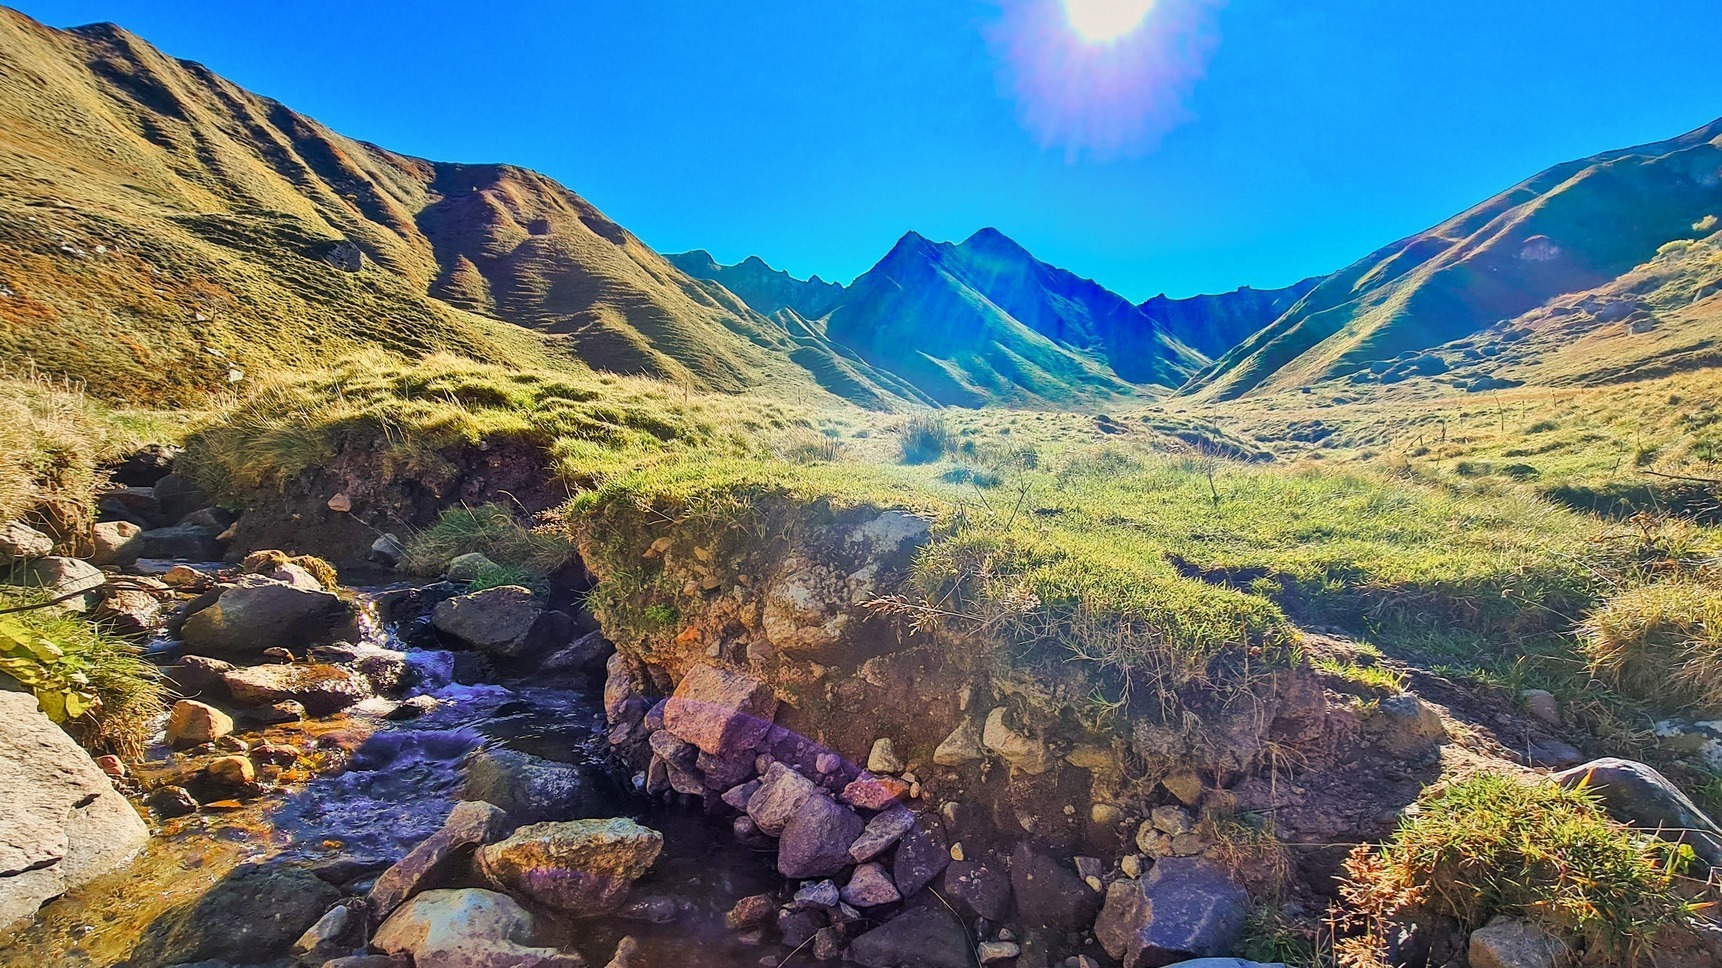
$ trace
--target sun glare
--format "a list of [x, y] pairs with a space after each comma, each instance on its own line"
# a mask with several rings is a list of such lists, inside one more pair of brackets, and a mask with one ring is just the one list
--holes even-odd
[[1071, 26], [1085, 40], [1092, 43], [1109, 43], [1130, 32], [1140, 25], [1153, 5], [1153, 0], [1063, 0]]

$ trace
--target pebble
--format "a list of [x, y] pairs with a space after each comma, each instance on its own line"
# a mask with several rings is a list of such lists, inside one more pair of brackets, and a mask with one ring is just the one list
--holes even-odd
[[840, 891], [832, 880], [805, 883], [793, 896], [792, 906], [797, 909], [808, 909], [812, 908], [827, 909], [836, 907], [840, 900]]
[[977, 949], [980, 961], [984, 964], [989, 964], [1014, 959], [1020, 956], [1021, 952], [1020, 946], [1014, 942], [996, 941], [982, 942]]
[[949, 850], [950, 856], [953, 861], [964, 861], [966, 857], [962, 842], [957, 842], [952, 844]]
[[880, 738], [874, 742], [867, 763], [867, 769], [875, 774], [898, 773], [904, 770], [905, 765], [895, 750], [893, 741], [889, 738]]
[[820, 753], [816, 759], [816, 769], [821, 774], [830, 774], [836, 772], [842, 764], [841, 758], [833, 752]]

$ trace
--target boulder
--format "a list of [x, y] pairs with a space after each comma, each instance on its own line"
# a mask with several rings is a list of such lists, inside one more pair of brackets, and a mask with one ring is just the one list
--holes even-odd
[[196, 524], [181, 524], [172, 526], [141, 531], [125, 544], [124, 554], [115, 559], [118, 564], [128, 564], [141, 558], [203, 562], [216, 561], [223, 557], [217, 530]]
[[168, 522], [176, 522], [195, 511], [211, 504], [208, 496], [195, 482], [184, 476], [171, 473], [160, 478], [153, 487], [153, 494], [162, 515]]
[[858, 866], [839, 895], [842, 901], [858, 908], [873, 907], [898, 902], [902, 897], [882, 864], [871, 862]]
[[339, 630], [353, 621], [354, 608], [332, 592], [292, 587], [286, 584], [250, 579], [257, 584], [229, 586], [220, 592], [214, 603], [187, 617], [180, 632], [188, 648], [209, 655], [256, 655], [270, 648], [304, 649], [308, 645], [332, 641]]
[[137, 486], [116, 488], [100, 495], [97, 503], [98, 511], [104, 518], [124, 520], [148, 528], [159, 527], [170, 522], [163, 513], [154, 487]]
[[1399, 756], [1414, 757], [1427, 753], [1446, 739], [1445, 726], [1438, 711], [1424, 700], [1410, 692], [1403, 692], [1380, 700], [1372, 713], [1365, 721], [1365, 731], [1383, 747]]
[[388, 567], [393, 567], [406, 557], [407, 550], [403, 542], [395, 534], [387, 533], [378, 537], [372, 544], [370, 550], [370, 558]]
[[664, 728], [711, 755], [730, 755], [755, 747], [770, 729], [777, 707], [777, 699], [769, 687], [757, 680], [704, 664], [691, 667], [676, 688], [664, 710]]
[[0, 836], [0, 930], [34, 914], [43, 902], [127, 863], [146, 843], [149, 831], [135, 810], [114, 788], [109, 778], [69, 736], [39, 711], [35, 698], [27, 693], [0, 691], [0, 719], [7, 723], [0, 745]]
[[457, 803], [439, 830], [416, 846], [376, 879], [368, 896], [373, 918], [379, 920], [386, 919], [400, 904], [426, 889], [456, 875], [467, 866], [474, 851], [482, 845], [502, 838], [509, 830], [508, 816], [500, 809], [489, 803], [468, 800]]
[[310, 591], [324, 590], [322, 583], [302, 566], [291, 562], [282, 562], [260, 573], [269, 578], [298, 589]]
[[209, 960], [243, 964], [255, 963], [265, 953], [284, 952], [341, 899], [341, 892], [303, 868], [277, 863], [241, 864], [195, 902], [171, 910], [151, 923], [139, 945], [131, 952], [128, 964], [171, 964]]
[[1068, 932], [1084, 930], [1091, 925], [1100, 906], [1098, 895], [1075, 872], [1058, 859], [1023, 842], [1018, 844], [1011, 857], [1011, 883], [1018, 913], [1026, 924]]
[[777, 865], [779, 872], [787, 878], [798, 879], [836, 876], [853, 864], [849, 852], [850, 845], [863, 833], [864, 824], [855, 812], [821, 794], [807, 797], [783, 830], [779, 845]]
[[259, 706], [292, 700], [301, 703], [311, 716], [326, 716], [372, 696], [371, 685], [360, 672], [347, 667], [324, 664], [267, 664], [233, 669], [221, 675], [223, 682], [236, 704], [251, 706]]
[[943, 892], [960, 913], [1002, 923], [1010, 915], [1012, 900], [1011, 877], [978, 861], [952, 861], [945, 872], [942, 883]]
[[1561, 968], [1570, 962], [1571, 951], [1565, 942], [1525, 919], [1497, 916], [1486, 925], [1473, 931], [1468, 942], [1468, 968]]
[[472, 552], [457, 556], [449, 561], [445, 568], [445, 577], [452, 581], [472, 582], [486, 572], [500, 567], [482, 553]]
[[1142, 880], [1121, 879], [1112, 883], [1093, 932], [1110, 956], [1121, 960], [1126, 968], [1159, 968], [1193, 958], [1218, 956], [1233, 948], [1243, 929], [1251, 906], [1247, 895], [1220, 866], [1204, 858], [1162, 858]]
[[[141, 636], [161, 625], [162, 608], [160, 599], [150, 591], [139, 588], [109, 587], [103, 599], [96, 609], [95, 617], [115, 633], [128, 636]], [[150, 579], [134, 579], [141, 582]]]
[[205, 773], [209, 780], [220, 786], [232, 789], [246, 788], [256, 781], [256, 770], [252, 760], [246, 756], [236, 755], [216, 757], [205, 766]]
[[880, 926], [857, 937], [850, 945], [849, 953], [862, 968], [972, 968], [971, 949], [962, 922], [942, 908], [923, 907], [907, 911]]
[[97, 567], [79, 559], [66, 557], [50, 556], [24, 562], [12, 570], [12, 583], [38, 589], [51, 599], [70, 597], [59, 606], [64, 610], [81, 613], [89, 611], [100, 602], [107, 577]]
[[761, 779], [759, 787], [748, 801], [747, 813], [761, 832], [774, 836], [781, 835], [790, 821], [800, 810], [805, 801], [816, 794], [818, 788], [814, 783], [784, 763], [774, 761]]
[[550, 653], [539, 665], [540, 672], [559, 672], [586, 675], [596, 675], [605, 672], [607, 661], [615, 648], [603, 635], [601, 631], [593, 631], [577, 637], [572, 642]]
[[343, 940], [358, 925], [351, 906], [338, 904], [327, 912], [295, 941], [290, 953], [302, 962], [321, 962], [352, 948], [352, 944], [343, 944]]
[[490, 748], [474, 752], [466, 760], [466, 777], [462, 795], [464, 799], [488, 802], [500, 808], [517, 824], [572, 820], [578, 817], [586, 805], [589, 784], [578, 766], [549, 760], [505, 748]]
[[942, 873], [952, 860], [946, 839], [936, 820], [917, 818], [915, 822], [899, 841], [893, 867], [893, 878], [899, 890], [905, 898], [913, 897]]
[[1015, 730], [1006, 724], [1006, 707], [997, 707], [988, 714], [982, 734], [982, 742], [1010, 765], [1012, 772], [1033, 775], [1043, 774], [1052, 767], [1056, 760], [1044, 743]]
[[528, 588], [510, 585], [495, 587], [449, 599], [436, 605], [433, 611], [433, 624], [440, 631], [487, 655], [504, 658], [517, 658], [543, 650], [564, 639], [572, 626], [571, 620], [561, 612], [546, 611]]
[[964, 720], [936, 748], [933, 756], [934, 764], [949, 767], [959, 767], [984, 760], [986, 753], [983, 745], [981, 729], [972, 721]]
[[0, 525], [0, 565], [12, 565], [50, 556], [54, 550], [54, 542], [49, 536], [18, 521], [12, 521]]
[[90, 562], [99, 566], [126, 563], [136, 560], [139, 555], [132, 551], [130, 544], [144, 529], [138, 525], [127, 521], [108, 521], [95, 524], [92, 530], [93, 551]]
[[588, 917], [611, 912], [622, 904], [632, 884], [655, 863], [664, 845], [661, 833], [623, 818], [533, 824], [518, 830], [506, 840], [483, 847], [478, 851], [478, 868], [486, 879], [502, 890], [575, 917]]
[[388, 954], [409, 954], [413, 968], [574, 968], [584, 961], [551, 948], [532, 946], [537, 931], [532, 915], [512, 898], [489, 890], [470, 889], [426, 891], [404, 904], [379, 928], [371, 943], [373, 948]]
[[1597, 798], [1610, 815], [1621, 822], [1647, 830], [1684, 830], [1684, 839], [1700, 857], [1713, 867], [1722, 867], [1722, 829], [1668, 779], [1651, 767], [1636, 761], [1609, 757], [1595, 760], [1553, 775], [1550, 779], [1567, 789], [1582, 786]]
[[172, 707], [165, 731], [167, 740], [170, 746], [181, 749], [210, 742], [232, 733], [234, 728], [233, 720], [219, 709], [196, 700], [180, 700]]
[[915, 826], [916, 821], [913, 813], [906, 808], [898, 806], [887, 809], [870, 820], [861, 834], [849, 848], [851, 859], [858, 863], [869, 861], [882, 854], [894, 845]]

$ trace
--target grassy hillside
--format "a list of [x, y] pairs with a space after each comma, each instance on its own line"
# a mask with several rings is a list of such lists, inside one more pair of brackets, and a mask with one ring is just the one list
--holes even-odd
[[[1186, 385], [1184, 392], [1202, 399], [1228, 399], [1255, 392], [1284, 391], [1336, 378], [1367, 380], [1405, 371], [1432, 373], [1451, 364], [1422, 360], [1424, 352], [1467, 337], [1480, 345], [1455, 351], [1475, 370], [1492, 372], [1489, 356], [1547, 324], [1548, 315], [1569, 316], [1550, 305], [1560, 298], [1599, 289], [1634, 288], [1642, 282], [1623, 281], [1673, 246], [1712, 236], [1721, 207], [1722, 121], [1668, 141], [1603, 154], [1550, 169], [1428, 231], [1388, 246], [1323, 281], [1280, 319], [1227, 353]], [[1691, 263], [1680, 268], [1675, 288], [1695, 300], [1709, 297], [1715, 268]], [[1647, 357], [1629, 349], [1624, 359], [1602, 361], [1604, 370], [1619, 376]], [[1707, 311], [1686, 321], [1709, 334], [1718, 318]], [[1595, 307], [1577, 310], [1596, 319]], [[1664, 273], [1660, 286], [1666, 289], [1672, 281]]]

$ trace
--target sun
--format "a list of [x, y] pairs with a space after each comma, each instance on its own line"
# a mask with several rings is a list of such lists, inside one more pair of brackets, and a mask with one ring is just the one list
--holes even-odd
[[1109, 43], [1130, 32], [1140, 25], [1153, 5], [1154, 0], [1063, 0], [1071, 27], [1085, 40], [1091, 43]]

